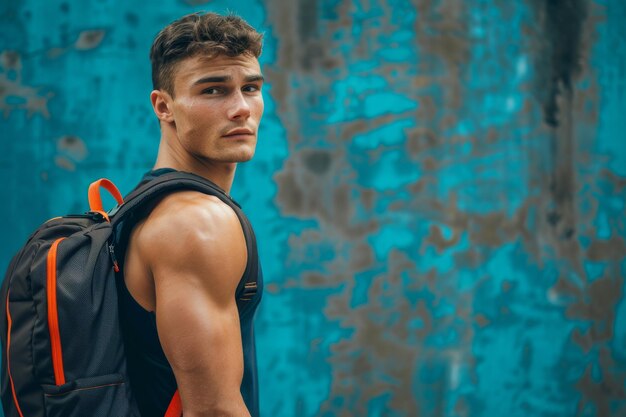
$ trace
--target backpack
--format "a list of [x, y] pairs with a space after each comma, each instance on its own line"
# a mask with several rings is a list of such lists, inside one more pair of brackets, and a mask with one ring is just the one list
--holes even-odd
[[[2, 343], [3, 363], [0, 385], [2, 404], [6, 417], [134, 417], [139, 415], [128, 381], [123, 340], [119, 320], [116, 274], [119, 270], [115, 246], [120, 243], [120, 236], [127, 236], [135, 221], [168, 193], [180, 190], [195, 190], [218, 197], [240, 214], [238, 205], [217, 186], [204, 178], [189, 173], [171, 172], [141, 184], [124, 199], [113, 183], [104, 178], [91, 184], [88, 191], [90, 211], [79, 215], [68, 215], [51, 219], [38, 228], [11, 261], [0, 290], [0, 339]], [[111, 212], [102, 209], [101, 187], [110, 192], [119, 204]], [[182, 416], [182, 407], [177, 390], [164, 417]]]

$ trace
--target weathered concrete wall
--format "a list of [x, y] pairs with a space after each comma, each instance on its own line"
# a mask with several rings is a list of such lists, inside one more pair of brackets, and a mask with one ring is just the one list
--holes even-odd
[[180, 15], [197, 10], [236, 11], [267, 34], [262, 66], [267, 79], [265, 118], [256, 159], [240, 167], [234, 191], [257, 228], [268, 288], [257, 322], [262, 388], [262, 409], [264, 416], [559, 416], [626, 416], [626, 300], [623, 283], [626, 271], [626, 4], [621, 0], [518, 0], [502, 2], [431, 0], [166, 1], [149, 7], [138, 1], [0, 1], [0, 6], [0, 191], [5, 197], [0, 210], [0, 267], [4, 269], [10, 257], [36, 225], [56, 214], [85, 211], [87, 186], [94, 178], [108, 176], [127, 192], [154, 160], [159, 132], [148, 102], [150, 87], [148, 48], [158, 29]]

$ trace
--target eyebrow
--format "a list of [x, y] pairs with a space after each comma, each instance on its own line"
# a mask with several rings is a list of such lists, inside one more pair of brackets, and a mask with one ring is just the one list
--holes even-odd
[[[208, 83], [223, 83], [232, 81], [233, 77], [229, 75], [225, 75], [223, 76], [212, 76], [204, 77], [195, 81], [193, 84], [196, 85]], [[253, 82], [264, 81], [264, 77], [258, 73], [253, 75], [249, 75], [244, 78], [244, 82]]]

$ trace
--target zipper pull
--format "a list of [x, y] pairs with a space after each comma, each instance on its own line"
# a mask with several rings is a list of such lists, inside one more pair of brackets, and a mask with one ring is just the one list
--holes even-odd
[[120, 271], [117, 260], [115, 254], [114, 250], [114, 246], [113, 244], [109, 244], [108, 247], [110, 257], [113, 264], [113, 266], [114, 272], [118, 273]]

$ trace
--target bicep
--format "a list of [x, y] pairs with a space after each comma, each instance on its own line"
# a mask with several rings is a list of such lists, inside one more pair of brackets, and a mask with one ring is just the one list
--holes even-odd
[[217, 302], [209, 295], [188, 283], [194, 280], [179, 276], [170, 278], [178, 283], [174, 288], [157, 288], [157, 306], [156, 310], [158, 334], [164, 351], [173, 370], [184, 402], [200, 403], [215, 398], [227, 399], [238, 396], [243, 373], [243, 357], [238, 313], [234, 297], [231, 302], [221, 303]]

